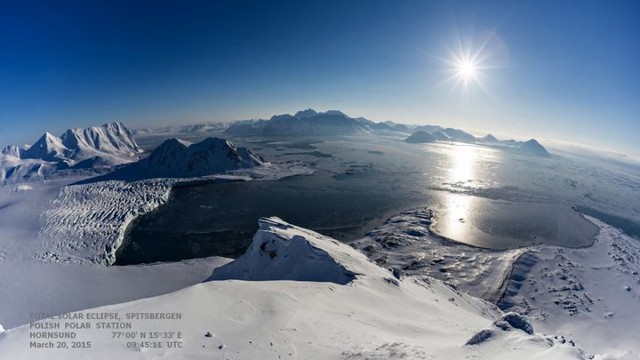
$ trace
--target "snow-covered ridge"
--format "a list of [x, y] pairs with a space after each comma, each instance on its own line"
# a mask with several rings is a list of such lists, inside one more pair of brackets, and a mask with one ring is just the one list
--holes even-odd
[[99, 127], [81, 128], [68, 129], [60, 138], [64, 146], [74, 152], [73, 156], [78, 158], [80, 153], [89, 149], [109, 154], [130, 157], [142, 152], [132, 136], [131, 131], [119, 122], [105, 124]]
[[285, 223], [280, 218], [260, 218], [259, 223], [260, 227], [246, 253], [231, 263], [215, 270], [210, 280], [223, 280], [232, 279], [257, 281], [274, 280], [322, 281], [346, 284], [355, 279], [358, 274], [379, 272], [379, 268], [373, 266], [364, 255], [349, 246], [314, 232]]
[[[160, 331], [159, 326], [181, 332], [182, 347], [149, 348], [134, 352], [125, 341], [117, 341], [94, 328], [74, 330], [78, 339], [91, 342], [91, 348], [60, 351], [35, 351], [28, 346], [33, 328], [26, 325], [0, 333], [0, 359], [85, 359], [99, 354], [106, 358], [131, 359], [154, 359], [158, 358], [187, 359], [216, 357], [242, 359], [282, 358], [337, 359], [416, 359], [420, 358], [447, 359], [479, 358], [488, 359], [538, 358], [543, 359], [584, 359], [582, 351], [571, 343], [534, 332], [526, 318], [513, 314], [503, 314], [493, 305], [465, 294], [434, 278], [397, 278], [390, 272], [377, 266], [351, 247], [311, 231], [294, 226], [276, 218], [261, 219], [261, 228], [254, 239], [254, 245], [259, 248], [263, 241], [274, 241], [272, 250], [279, 250], [276, 258], [251, 248], [246, 256], [214, 271], [214, 277], [225, 267], [230, 275], [242, 275], [250, 262], [267, 260], [265, 271], [270, 274], [264, 281], [244, 281], [216, 279], [169, 294], [80, 312], [74, 314], [99, 313], [180, 313], [180, 321], [167, 322], [130, 320], [135, 331]], [[277, 271], [282, 264], [275, 262], [277, 258], [291, 258], [289, 264], [301, 274], [309, 273], [309, 281], [289, 279], [286, 273]], [[322, 278], [325, 271], [335, 274], [345, 269], [356, 277], [344, 284], [340, 277]], [[47, 323], [59, 323], [63, 328], [66, 320], [48, 319]]]

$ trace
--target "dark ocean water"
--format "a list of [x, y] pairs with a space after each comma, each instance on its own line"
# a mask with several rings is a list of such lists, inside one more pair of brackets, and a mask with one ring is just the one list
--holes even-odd
[[346, 242], [360, 238], [392, 215], [413, 207], [428, 206], [436, 212], [435, 232], [454, 240], [488, 248], [501, 249], [540, 244], [552, 244], [572, 247], [590, 245], [596, 232], [596, 227], [582, 218], [575, 209], [591, 209], [590, 215], [615, 217], [619, 226], [633, 231], [640, 212], [640, 183], [636, 177], [605, 166], [561, 157], [540, 158], [508, 150], [468, 144], [407, 144], [394, 139], [371, 138], [321, 139], [315, 138], [277, 141], [257, 139], [243, 143], [271, 161], [300, 160], [314, 165], [318, 169], [312, 176], [299, 176], [271, 182], [238, 182], [176, 188], [171, 201], [154, 212], [141, 217], [130, 226], [123, 246], [119, 249], [117, 265], [177, 260], [214, 255], [235, 257], [244, 252], [257, 228], [257, 219], [262, 216], [278, 216], [291, 223], [312, 229]]

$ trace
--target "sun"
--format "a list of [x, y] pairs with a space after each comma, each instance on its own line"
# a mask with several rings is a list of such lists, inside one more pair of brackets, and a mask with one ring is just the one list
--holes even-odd
[[489, 72], [498, 67], [493, 63], [495, 55], [492, 46], [499, 40], [491, 40], [495, 38], [492, 32], [489, 37], [489, 35], [478, 36], [475, 42], [470, 38], [465, 40], [460, 37], [456, 32], [456, 37], [454, 42], [446, 46], [448, 54], [436, 57], [446, 66], [443, 70], [448, 76], [442, 80], [442, 84], [450, 84], [452, 90], [457, 89], [461, 89], [463, 93], [476, 93], [477, 89], [487, 94], [488, 92], [485, 86], [489, 78]]
[[463, 79], [465, 80], [469, 80], [474, 79], [476, 78], [477, 70], [478, 70], [476, 65], [472, 61], [468, 60], [462, 60], [458, 62], [457, 67], [457, 75]]

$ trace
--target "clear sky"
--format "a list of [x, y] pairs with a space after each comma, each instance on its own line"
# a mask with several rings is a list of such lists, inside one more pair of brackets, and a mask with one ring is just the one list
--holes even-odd
[[[409, 123], [437, 124], [519, 136], [556, 138], [640, 155], [640, 1], [405, 1], [161, 1], [35, 1], [4, 1], [0, 11], [0, 144], [33, 142], [45, 129], [57, 134], [66, 128], [95, 125], [117, 120], [133, 127], [268, 117], [309, 107], [319, 110], [339, 109], [353, 116]], [[466, 86], [459, 80], [454, 59], [461, 53], [478, 54]]]

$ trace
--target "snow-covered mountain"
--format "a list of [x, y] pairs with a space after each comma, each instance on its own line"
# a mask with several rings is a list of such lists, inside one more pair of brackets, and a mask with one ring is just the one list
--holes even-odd
[[420, 130], [415, 132], [405, 139], [405, 142], [410, 143], [429, 143], [433, 142], [437, 140], [435, 136], [430, 133], [425, 131]]
[[20, 157], [20, 153], [21, 149], [19, 146], [15, 145], [8, 145], [0, 151], [0, 155], [6, 155], [16, 157]]
[[454, 141], [470, 143], [476, 142], [477, 140], [474, 136], [466, 132], [459, 129], [450, 128], [446, 128], [446, 129], [441, 130], [441, 132], [448, 136], [450, 140]]
[[135, 141], [130, 131], [121, 123], [109, 123], [97, 127], [68, 129], [59, 137], [47, 132], [43, 135], [32, 145], [27, 147], [9, 146], [3, 150], [0, 160], [2, 167], [0, 174], [0, 181], [17, 181], [32, 178], [44, 178], [58, 170], [77, 169], [108, 169], [114, 166], [138, 160], [138, 156], [142, 151]]
[[538, 141], [534, 139], [531, 139], [527, 141], [519, 144], [518, 144], [517, 148], [521, 151], [534, 155], [540, 156], [544, 156], [545, 157], [550, 155], [548, 152]]
[[70, 150], [65, 147], [62, 143], [62, 140], [48, 132], [45, 132], [30, 148], [20, 152], [20, 158], [25, 159], [37, 159], [52, 162], [61, 162], [68, 159], [68, 157]]
[[491, 143], [495, 143], [499, 142], [498, 139], [491, 134], [488, 134], [483, 137], [478, 140], [480, 140], [484, 142]]
[[130, 157], [142, 152], [133, 138], [130, 130], [125, 127], [122, 123], [117, 122], [105, 124], [100, 127], [92, 127], [83, 129], [79, 128], [71, 129], [67, 130], [60, 138], [64, 146], [71, 151], [71, 157], [75, 159], [85, 159], [93, 156], [97, 152], [105, 153], [111, 155], [126, 157]]
[[164, 173], [169, 173], [180, 176], [196, 176], [233, 170], [261, 166], [265, 161], [245, 148], [236, 146], [227, 140], [219, 138], [208, 138], [199, 143], [193, 144], [173, 138], [165, 141], [145, 159], [138, 163], [153, 172]]
[[193, 144], [189, 142], [175, 138], [167, 139], [147, 157], [135, 163], [126, 165], [109, 174], [90, 181], [117, 180], [135, 180], [166, 177], [171, 178], [184, 178], [210, 175], [231, 170], [246, 169], [264, 165], [264, 159], [243, 147], [237, 147], [232, 143], [222, 138], [208, 138], [198, 143]]

